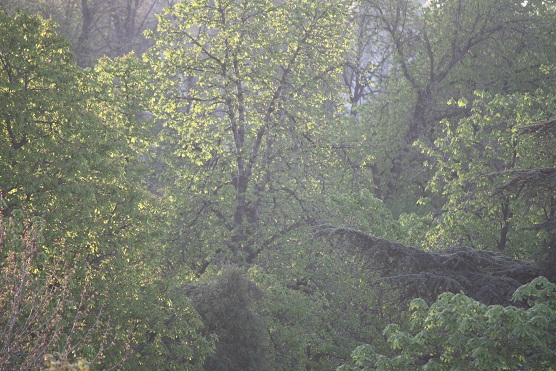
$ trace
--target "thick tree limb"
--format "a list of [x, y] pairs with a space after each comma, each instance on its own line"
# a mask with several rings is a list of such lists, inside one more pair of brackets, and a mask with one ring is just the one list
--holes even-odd
[[380, 277], [379, 281], [386, 283], [393, 289], [398, 290], [401, 300], [409, 300], [416, 297], [421, 297], [434, 300], [438, 294], [447, 291], [456, 293], [463, 291], [467, 295], [486, 304], [510, 304], [511, 295], [521, 285], [529, 282], [540, 274], [539, 268], [533, 263], [504, 256], [498, 253], [462, 247], [438, 251], [425, 251], [373, 236], [354, 229], [322, 226], [318, 230], [317, 235], [327, 239], [336, 246], [354, 249], [365, 257], [367, 269]]

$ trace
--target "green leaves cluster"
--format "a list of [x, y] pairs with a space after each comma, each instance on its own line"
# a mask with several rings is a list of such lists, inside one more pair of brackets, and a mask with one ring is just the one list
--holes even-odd
[[[344, 366], [339, 369], [366, 370], [439, 370], [462, 369], [500, 370], [529, 369], [540, 369], [553, 370], [556, 359], [555, 343], [556, 311], [556, 286], [542, 276], [516, 290], [513, 299], [518, 306], [486, 306], [462, 294], [443, 293], [430, 307], [423, 299], [414, 299], [410, 306], [411, 317], [410, 328], [405, 329], [395, 324], [390, 325], [383, 331], [393, 352], [391, 356], [382, 355], [375, 352], [371, 346], [365, 345], [359, 347], [353, 352], [354, 366]], [[522, 307], [523, 299], [529, 303], [529, 307]]]

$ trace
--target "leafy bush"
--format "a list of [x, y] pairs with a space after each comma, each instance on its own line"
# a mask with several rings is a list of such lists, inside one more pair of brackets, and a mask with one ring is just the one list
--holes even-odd
[[341, 370], [459, 370], [475, 369], [484, 370], [554, 370], [556, 363], [556, 286], [542, 276], [516, 290], [512, 299], [518, 306], [485, 305], [468, 297], [464, 294], [443, 293], [431, 307], [422, 299], [415, 299], [410, 303], [411, 319], [409, 329], [405, 330], [399, 324], [389, 324], [383, 333], [388, 339], [392, 352], [391, 356], [379, 354], [369, 345], [360, 345], [352, 354], [353, 364], [340, 367]]
[[216, 352], [207, 358], [204, 364], [205, 370], [260, 370], [268, 368], [266, 355], [268, 342], [264, 320], [254, 309], [255, 300], [260, 298], [262, 293], [253, 282], [247, 279], [240, 268], [228, 267], [222, 270], [221, 274], [211, 281], [190, 284], [185, 286], [185, 292], [202, 318], [206, 332], [217, 337]]

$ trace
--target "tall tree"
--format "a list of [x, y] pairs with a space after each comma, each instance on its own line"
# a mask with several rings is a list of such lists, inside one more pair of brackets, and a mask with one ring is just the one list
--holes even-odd
[[220, 1], [182, 1], [171, 8], [160, 18], [155, 47], [148, 54], [157, 74], [159, 88], [152, 109], [165, 122], [162, 134], [173, 151], [171, 174], [176, 186], [169, 189], [183, 218], [181, 222], [182, 245], [197, 241], [198, 258], [220, 255], [240, 261], [253, 262], [260, 252], [312, 217], [312, 194], [327, 187], [333, 171], [334, 147], [342, 144], [342, 129], [336, 126], [335, 113], [338, 107], [338, 76], [349, 30], [346, 20], [351, 2], [341, 0], [324, 2], [308, 1], [277, 2], [268, 0], [246, 1], [224, 0]]
[[[438, 122], [445, 118], [461, 117], [467, 113], [462, 107], [445, 105], [449, 99], [463, 97], [471, 101], [475, 89], [493, 93], [532, 92], [539, 87], [546, 87], [547, 75], [540, 72], [541, 65], [552, 65], [554, 56], [549, 52], [554, 41], [550, 31], [556, 20], [553, 7], [546, 2], [492, 1], [463, 1], [452, 0], [430, 1], [423, 6], [414, 1], [403, 0], [385, 1], [365, 0], [359, 10], [368, 19], [373, 19], [364, 32], [379, 42], [386, 38], [385, 46], [362, 53], [376, 61], [387, 61], [375, 64], [384, 83], [374, 88], [377, 94], [368, 94], [367, 102], [356, 109], [368, 125], [367, 145], [376, 159], [372, 165], [378, 196], [387, 201], [396, 214], [404, 211], [421, 195], [426, 194], [425, 186], [429, 173], [418, 164], [424, 160], [412, 145], [416, 139], [423, 139], [432, 142], [440, 134]], [[408, 200], [405, 204], [397, 205], [400, 198]], [[366, 70], [364, 62], [357, 69]], [[372, 84], [368, 92], [374, 91]], [[372, 55], [378, 53], [382, 58]]]

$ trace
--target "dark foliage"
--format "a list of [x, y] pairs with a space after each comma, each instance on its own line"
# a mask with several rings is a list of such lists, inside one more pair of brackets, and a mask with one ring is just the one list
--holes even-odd
[[267, 336], [266, 329], [263, 319], [254, 310], [255, 301], [261, 297], [262, 293], [255, 284], [247, 279], [239, 268], [225, 268], [219, 277], [211, 281], [191, 284], [183, 287], [186, 294], [190, 299], [194, 307], [202, 317], [207, 333], [217, 335], [217, 344], [215, 354], [207, 359], [205, 366], [205, 370], [266, 370], [266, 350]]
[[455, 293], [462, 291], [467, 295], [486, 304], [498, 304], [509, 305], [512, 294], [521, 285], [529, 282], [539, 275], [539, 269], [535, 264], [525, 261], [513, 259], [493, 252], [461, 247], [438, 251], [425, 251], [380, 238], [350, 228], [320, 227], [318, 235], [329, 239], [334, 246], [355, 249], [365, 257], [367, 270], [378, 276], [378, 283], [385, 283], [392, 289], [397, 290], [399, 299], [405, 301], [417, 297], [435, 300], [440, 293], [448, 291]]

